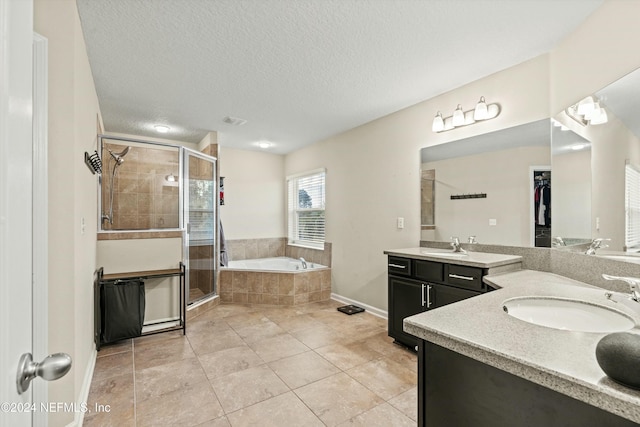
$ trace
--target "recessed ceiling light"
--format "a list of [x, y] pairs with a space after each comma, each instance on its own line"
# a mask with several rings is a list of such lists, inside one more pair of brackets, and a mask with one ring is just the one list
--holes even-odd
[[267, 141], [259, 141], [258, 144], [259, 147], [263, 149], [267, 149], [267, 148], [271, 147], [272, 144]]
[[160, 133], [166, 133], [168, 132], [170, 128], [168, 126], [160, 125], [156, 125], [155, 128], [156, 131]]

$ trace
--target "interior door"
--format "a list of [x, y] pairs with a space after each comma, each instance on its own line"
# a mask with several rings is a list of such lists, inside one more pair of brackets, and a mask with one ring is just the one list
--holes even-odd
[[215, 280], [215, 272], [217, 268], [217, 239], [216, 235], [217, 223], [218, 189], [216, 175], [216, 158], [184, 148], [183, 161], [183, 216], [186, 230], [184, 242], [184, 257], [187, 269], [188, 305], [216, 293]]
[[32, 402], [31, 389], [18, 395], [16, 383], [17, 366], [22, 354], [32, 352], [32, 77], [33, 5], [32, 0], [0, 0], [0, 73], [2, 80], [0, 87], [0, 377], [0, 426], [31, 426], [32, 414], [27, 405]]

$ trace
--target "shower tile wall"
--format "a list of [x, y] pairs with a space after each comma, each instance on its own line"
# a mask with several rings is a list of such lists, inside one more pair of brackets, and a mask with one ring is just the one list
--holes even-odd
[[[179, 188], [177, 180], [173, 182], [167, 181], [166, 177], [172, 173], [177, 179], [179, 172], [179, 155], [177, 150], [170, 150], [133, 146], [118, 169], [114, 184], [113, 225], [104, 222], [105, 229], [120, 230], [133, 230], [163, 228], [179, 228]], [[114, 162], [109, 160], [110, 156], [106, 148], [118, 153], [124, 149], [125, 145], [105, 143], [102, 157], [103, 161], [102, 188], [102, 203], [103, 211], [107, 212], [109, 208], [109, 188]]]
[[265, 238], [263, 239], [245, 239], [227, 240], [226, 243], [228, 256], [229, 260], [238, 260], [262, 258], [277, 257], [285, 256], [286, 238]]

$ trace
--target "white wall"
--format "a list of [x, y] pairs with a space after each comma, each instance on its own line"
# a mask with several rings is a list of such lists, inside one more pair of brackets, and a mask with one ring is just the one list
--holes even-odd
[[[327, 167], [327, 240], [333, 243], [333, 270], [334, 292], [386, 310], [386, 263], [382, 251], [387, 249], [416, 246], [420, 237], [419, 194], [419, 149], [545, 118], [640, 66], [640, 56], [629, 54], [637, 50], [640, 28], [635, 21], [640, 14], [640, 2], [609, 0], [551, 53], [479, 80], [408, 108], [287, 155], [285, 165], [286, 174], [322, 167]], [[437, 111], [452, 111], [458, 103], [469, 109], [475, 104], [481, 95], [489, 101], [501, 104], [502, 114], [494, 120], [438, 134], [430, 132], [431, 122]], [[397, 215], [405, 217], [405, 230], [395, 229]]]
[[[73, 368], [65, 377], [49, 384], [49, 401], [75, 403], [80, 397], [87, 368], [90, 364], [93, 352], [93, 274], [95, 270], [97, 193], [97, 175], [93, 176], [84, 163], [84, 152], [96, 150], [97, 118], [99, 107], [86, 52], [75, 1], [71, 0], [50, 1], [34, 0], [34, 30], [48, 39], [49, 49], [49, 154], [49, 234], [48, 239], [49, 261], [49, 352], [68, 352], [73, 358]], [[66, 425], [74, 419], [73, 412], [49, 413], [49, 426]], [[86, 228], [83, 234], [80, 227], [82, 218], [85, 219]]]
[[284, 156], [262, 152], [246, 150], [240, 150], [227, 147], [219, 147], [219, 154], [220, 176], [225, 178], [225, 204], [220, 207], [220, 216], [223, 226], [226, 240], [286, 237], [285, 183], [284, 164]]
[[[285, 165], [286, 175], [322, 167], [327, 167], [326, 239], [333, 244], [333, 292], [384, 310], [387, 306], [386, 259], [382, 251], [389, 249], [418, 246], [420, 238], [420, 148], [518, 125], [548, 117], [548, 59], [545, 55], [442, 95], [287, 155]], [[470, 109], [481, 96], [485, 96], [488, 102], [499, 102], [502, 107], [502, 114], [494, 120], [438, 134], [431, 132], [431, 122], [437, 111], [453, 110], [458, 103]], [[396, 228], [396, 217], [405, 217], [405, 228], [400, 230]]]

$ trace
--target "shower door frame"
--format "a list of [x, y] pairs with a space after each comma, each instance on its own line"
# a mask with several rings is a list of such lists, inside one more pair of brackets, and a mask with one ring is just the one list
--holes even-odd
[[[217, 158], [185, 147], [181, 147], [180, 169], [182, 198], [181, 197], [180, 221], [183, 231], [183, 261], [187, 267], [186, 282], [186, 296], [187, 306], [190, 304], [203, 302], [217, 295], [217, 273], [219, 269], [219, 199], [218, 175]], [[205, 295], [195, 301], [190, 301], [190, 290], [191, 288], [189, 271], [191, 270], [189, 249], [190, 247], [190, 230], [188, 210], [189, 210], [189, 157], [191, 156], [212, 163], [213, 185], [213, 191], [214, 195], [213, 206], [213, 240], [212, 279], [213, 283], [211, 293]]]

